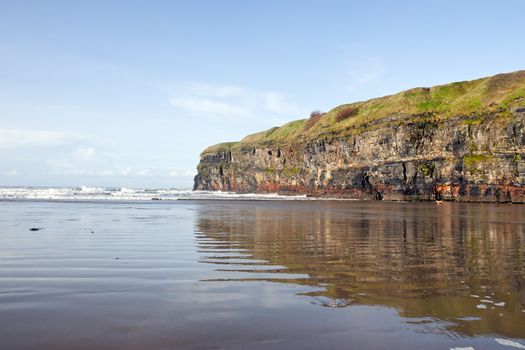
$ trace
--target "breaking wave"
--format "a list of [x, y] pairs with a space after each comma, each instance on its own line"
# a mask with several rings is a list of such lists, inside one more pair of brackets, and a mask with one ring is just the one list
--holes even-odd
[[195, 191], [184, 189], [148, 189], [117, 187], [91, 187], [84, 186], [80, 187], [0, 187], [0, 200], [109, 200], [132, 201], [161, 200], [180, 200], [203, 199], [228, 200], [304, 200], [308, 199], [305, 195], [297, 196], [286, 196], [275, 194], [241, 194], [229, 192]]

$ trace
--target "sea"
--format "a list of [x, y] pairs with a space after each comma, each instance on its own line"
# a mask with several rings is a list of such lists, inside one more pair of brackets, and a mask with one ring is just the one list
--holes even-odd
[[198, 192], [174, 189], [78, 188], [40, 188], [14, 187], [0, 189], [0, 349], [91, 349], [411, 349], [479, 350], [484, 349], [525, 349], [525, 205], [499, 204], [319, 200], [302, 196], [291, 196]]
[[307, 199], [306, 195], [290, 196], [284, 196], [276, 194], [239, 194], [231, 192], [211, 191], [193, 191], [190, 189], [177, 189], [173, 188], [163, 189], [155, 189], [116, 187], [97, 187], [81, 186], [79, 187], [0, 187], [0, 200], [21, 200], [25, 199], [30, 200], [64, 200], [74, 201], [93, 200], [104, 201], [108, 200], [117, 201], [135, 201], [164, 200], [168, 201], [179, 200], [201, 199], [222, 200], [228, 199], [241, 200], [294, 200]]

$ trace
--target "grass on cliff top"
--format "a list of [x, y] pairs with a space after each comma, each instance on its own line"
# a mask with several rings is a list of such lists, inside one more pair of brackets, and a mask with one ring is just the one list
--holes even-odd
[[250, 144], [257, 143], [262, 140], [269, 142], [277, 142], [285, 140], [295, 139], [299, 137], [303, 133], [305, 120], [304, 119], [290, 122], [280, 127], [275, 127], [265, 131], [258, 133], [246, 136], [241, 142], [242, 143]]
[[[323, 137], [349, 136], [363, 131], [370, 122], [379, 121], [388, 117], [406, 116], [406, 121], [412, 121], [419, 115], [431, 115], [436, 119], [441, 120], [454, 116], [461, 115], [470, 116], [498, 110], [508, 110], [516, 106], [525, 106], [525, 70], [469, 81], [458, 82], [426, 88], [415, 88], [392, 95], [339, 106], [322, 115], [315, 124], [305, 128], [306, 119], [294, 121], [279, 127], [275, 127], [265, 131], [247, 136], [239, 142], [215, 145], [207, 149], [202, 153], [213, 152], [219, 150], [229, 150], [240, 147], [260, 146], [267, 144], [278, 145], [310, 140]], [[343, 120], [337, 121], [337, 116], [345, 109], [351, 109], [356, 111], [352, 116]]]
[[233, 149], [238, 143], [239, 142], [223, 142], [225, 143], [221, 143], [213, 145], [207, 148], [202, 152], [203, 154], [210, 153], [214, 153], [222, 151], [229, 151]]
[[230, 151], [236, 147], [244, 145], [248, 146], [257, 144], [264, 140], [265, 143], [279, 142], [283, 140], [289, 140], [298, 138], [303, 131], [305, 120], [298, 120], [287, 123], [280, 127], [274, 127], [265, 131], [249, 135], [239, 142], [229, 142], [217, 144], [209, 147], [202, 154], [213, 153], [220, 151]]

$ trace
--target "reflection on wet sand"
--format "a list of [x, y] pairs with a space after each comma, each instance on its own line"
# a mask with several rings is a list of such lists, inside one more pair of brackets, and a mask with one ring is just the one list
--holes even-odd
[[379, 305], [396, 308], [400, 315], [421, 323], [446, 322], [448, 330], [466, 335], [498, 334], [509, 337], [525, 338], [525, 236], [525, 207], [509, 205], [458, 204], [357, 202], [260, 203], [247, 203], [240, 209], [240, 203], [225, 203], [221, 206], [203, 203], [197, 213], [197, 228], [198, 248], [204, 263], [217, 264], [217, 273], [224, 273], [224, 277], [215, 280], [244, 281], [258, 280], [314, 286], [308, 294], [313, 302], [323, 306], [344, 307], [358, 304]]

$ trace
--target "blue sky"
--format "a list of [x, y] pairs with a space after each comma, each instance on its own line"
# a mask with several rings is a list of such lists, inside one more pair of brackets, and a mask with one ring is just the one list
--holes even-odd
[[524, 24], [525, 1], [147, 1], [0, 1], [0, 185], [67, 186], [191, 187], [200, 152], [210, 144], [237, 140], [248, 134], [308, 116], [313, 109], [327, 110], [338, 105], [388, 94], [409, 88], [471, 79], [525, 68]]

